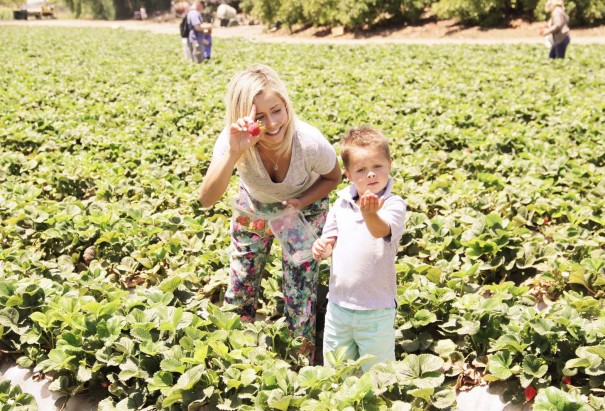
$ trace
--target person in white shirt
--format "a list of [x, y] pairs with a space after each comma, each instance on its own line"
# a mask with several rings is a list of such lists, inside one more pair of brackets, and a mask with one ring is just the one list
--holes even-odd
[[541, 35], [545, 36], [546, 40], [550, 47], [549, 59], [564, 59], [570, 40], [569, 17], [564, 9], [564, 0], [548, 0], [545, 4], [545, 12], [552, 14], [547, 24], [547, 27], [541, 30]]
[[[328, 212], [328, 194], [341, 182], [341, 174], [335, 151], [317, 128], [297, 119], [285, 86], [275, 71], [268, 66], [259, 65], [234, 75], [229, 84], [226, 99], [226, 126], [220, 134], [214, 148], [212, 159], [200, 188], [199, 199], [204, 206], [210, 206], [220, 199], [227, 189], [234, 170], [239, 174], [239, 187], [238, 198], [248, 207], [249, 215], [268, 215], [288, 208], [301, 211], [316, 236], [320, 234]], [[231, 233], [230, 279], [224, 302], [240, 307], [238, 311], [244, 321], [254, 322], [262, 274], [274, 237], [265, 220], [251, 221], [244, 215], [232, 217]], [[284, 308], [286, 321], [293, 335], [305, 337], [308, 357], [313, 362], [315, 341], [315, 322], [317, 299], [318, 263], [311, 258], [300, 263], [284, 251], [282, 257]], [[301, 237], [293, 232], [290, 243], [301, 242]], [[312, 242], [308, 243], [308, 253], [310, 257]], [[262, 123], [262, 130], [253, 130]]]
[[341, 347], [346, 347], [346, 358], [355, 359], [367, 354], [374, 356], [361, 365], [365, 373], [374, 363], [395, 359], [396, 270], [395, 265], [398, 244], [403, 234], [406, 204], [402, 198], [391, 193], [393, 180], [389, 177], [392, 163], [387, 140], [381, 132], [369, 127], [357, 127], [348, 131], [341, 142], [341, 153], [346, 175], [352, 184], [339, 192], [337, 201], [330, 210], [322, 235], [312, 246], [313, 257], [318, 261], [332, 256], [331, 272], [329, 283], [328, 305], [325, 321], [323, 348], [324, 355]]

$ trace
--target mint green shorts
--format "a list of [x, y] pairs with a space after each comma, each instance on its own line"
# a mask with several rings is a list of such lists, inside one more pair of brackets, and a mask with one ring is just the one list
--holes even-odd
[[373, 310], [356, 310], [345, 308], [329, 301], [326, 314], [323, 341], [323, 347], [324, 359], [326, 353], [340, 347], [346, 347], [346, 358], [355, 360], [367, 353], [375, 357], [362, 364], [362, 371], [367, 372], [372, 365], [388, 360], [395, 361], [395, 322], [396, 308]]

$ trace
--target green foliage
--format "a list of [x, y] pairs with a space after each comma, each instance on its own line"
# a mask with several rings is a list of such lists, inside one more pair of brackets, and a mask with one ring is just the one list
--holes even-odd
[[73, 12], [76, 17], [89, 17], [95, 19], [105, 19], [112, 20], [117, 19], [132, 18], [134, 11], [144, 7], [148, 13], [152, 13], [156, 11], [166, 11], [170, 9], [170, 0], [134, 0], [125, 2], [120, 0], [64, 0], [67, 7]]
[[[530, 14], [541, 21], [549, 18], [544, 8], [546, 0], [525, 0], [521, 1], [499, 0], [438, 0], [432, 4], [432, 10], [440, 19], [455, 18], [466, 24], [483, 26], [487, 27], [504, 23], [515, 17], [527, 18]], [[599, 0], [571, 0], [565, 2], [565, 8], [570, 17], [570, 23], [572, 27], [577, 25], [594, 24], [605, 21], [605, 3]]]
[[417, 21], [424, 8], [428, 3], [424, 0], [364, 0], [360, 1], [348, 0], [313, 0], [309, 1], [295, 0], [282, 0], [278, 1], [262, 0], [249, 0], [246, 7], [250, 8], [253, 16], [267, 25], [271, 25], [279, 22], [291, 29], [294, 25], [333, 26], [344, 26], [349, 29], [354, 30], [371, 27], [386, 19], [405, 19], [411, 22]]
[[464, 23], [485, 26], [493, 26], [505, 20], [510, 6], [509, 0], [441, 0], [433, 4], [432, 9], [435, 14], [441, 19], [455, 18]]
[[[455, 18], [465, 24], [487, 27], [503, 24], [514, 18], [527, 18], [533, 15], [539, 19], [545, 19], [544, 5], [546, 0], [524, 0], [518, 1], [502, 0], [328, 0], [245, 0], [241, 8], [269, 27], [279, 22], [289, 29], [298, 26], [344, 26], [348, 29], [355, 30], [370, 28], [386, 20], [404, 21], [410, 23], [418, 22], [426, 8], [431, 8], [439, 19]], [[599, 0], [572, 0], [565, 3], [573, 25], [593, 24], [605, 21], [605, 3]]]
[[0, 411], [37, 411], [38, 409], [35, 399], [33, 396], [27, 393], [23, 393], [20, 387], [12, 385], [9, 381], [0, 381]]
[[113, 0], [64, 0], [67, 6], [74, 14], [77, 18], [85, 16], [89, 16], [95, 19], [105, 19], [112, 20], [116, 18], [116, 8]]

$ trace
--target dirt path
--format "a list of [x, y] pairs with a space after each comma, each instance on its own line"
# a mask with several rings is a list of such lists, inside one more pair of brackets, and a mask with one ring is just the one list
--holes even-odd
[[[543, 43], [543, 38], [537, 34], [544, 23], [536, 23], [514, 22], [511, 28], [484, 30], [476, 27], [463, 28], [450, 21], [441, 21], [420, 26], [409, 26], [398, 30], [386, 31], [370, 35], [356, 36], [350, 33], [338, 36], [319, 29], [311, 29], [290, 35], [284, 32], [269, 33], [260, 25], [232, 27], [215, 27], [212, 35], [216, 37], [242, 37], [257, 42], [332, 44], [398, 43], [411, 44], [450, 44], [454, 43], [469, 44], [538, 43]], [[30, 20], [26, 21], [0, 21], [0, 25], [17, 26], [92, 27], [124, 28], [130, 30], [145, 30], [157, 33], [178, 35], [178, 21], [168, 22], [140, 21], [131, 20], [121, 21], [65, 20]], [[605, 25], [593, 28], [572, 29], [572, 42], [578, 44], [605, 44]]]

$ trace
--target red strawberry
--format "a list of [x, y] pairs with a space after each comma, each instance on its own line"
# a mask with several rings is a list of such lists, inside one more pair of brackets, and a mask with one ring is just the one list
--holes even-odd
[[261, 129], [258, 123], [255, 122], [248, 125], [247, 129], [250, 134], [255, 137], [259, 135], [261, 133]]
[[271, 228], [267, 227], [267, 229], [265, 231], [266, 234], [269, 235], [273, 235]]
[[258, 230], [264, 229], [265, 225], [265, 222], [262, 220], [258, 220], [260, 221], [257, 221], [256, 225]]
[[548, 224], [549, 222], [549, 221], [548, 217], [545, 217], [543, 221], [544, 224]]
[[254, 221], [253, 221], [249, 223], [248, 229], [251, 230], [256, 230], [257, 228], [257, 223]]
[[537, 392], [537, 391], [533, 386], [529, 386], [525, 388], [525, 397], [527, 402], [531, 401], [536, 396]]
[[249, 222], [249, 218], [247, 216], [241, 215], [237, 217], [236, 220], [240, 225], [247, 226]]
[[562, 382], [567, 385], [570, 385], [571, 383], [571, 378], [568, 376], [563, 376], [562, 378]]

